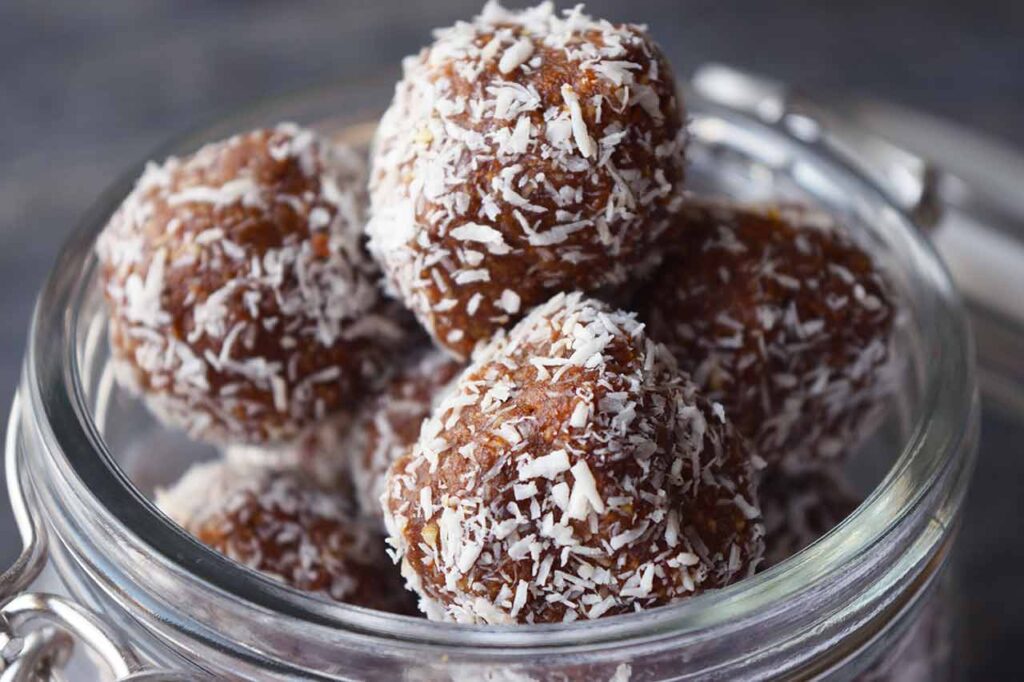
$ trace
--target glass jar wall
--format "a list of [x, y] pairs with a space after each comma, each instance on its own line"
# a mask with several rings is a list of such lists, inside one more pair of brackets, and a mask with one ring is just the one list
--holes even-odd
[[[834, 214], [876, 255], [897, 289], [905, 310], [897, 344], [903, 380], [880, 431], [852, 460], [849, 473], [865, 500], [849, 518], [805, 551], [749, 580], [668, 607], [586, 623], [547, 626], [481, 627], [440, 624], [321, 601], [246, 570], [200, 545], [159, 512], [148, 499], [154, 487], [172, 481], [189, 463], [214, 454], [159, 426], [136, 401], [118, 391], [109, 377], [104, 320], [92, 252], [93, 240], [131, 182], [115, 186], [69, 241], [41, 297], [33, 325], [8, 456], [27, 490], [32, 513], [46, 522], [50, 559], [73, 597], [94, 609], [157, 665], [264, 678], [300, 674], [342, 678], [477, 679], [682, 679], [834, 676], [885, 679], [910, 663], [943, 671], [945, 575], [976, 444], [977, 410], [972, 351], [962, 307], [945, 271], [922, 235], [879, 189], [814, 136], [793, 137], [784, 125], [769, 126], [690, 94], [692, 187], [701, 192], [749, 200], [782, 198], [810, 202]], [[215, 126], [160, 153], [180, 152], [251, 126], [292, 119], [357, 143], [366, 143], [390, 89], [385, 85], [354, 85], [273, 103]]]

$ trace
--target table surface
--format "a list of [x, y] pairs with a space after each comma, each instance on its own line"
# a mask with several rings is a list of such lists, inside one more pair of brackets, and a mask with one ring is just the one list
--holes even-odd
[[[153, 0], [109, 0], [99, 3], [4, 0], [0, 5], [0, 331], [0, 406], [6, 407], [16, 384], [32, 302], [64, 236], [106, 185], [164, 140], [257, 99], [394, 68], [397, 61], [429, 39], [429, 29], [475, 13], [480, 2], [451, 0], [415, 3], [392, 0], [321, 2], [172, 3]], [[590, 12], [613, 19], [647, 23], [682, 76], [706, 60], [728, 63], [795, 84], [809, 92], [838, 91], [867, 94], [924, 110], [1024, 148], [1024, 3], [1017, 1], [912, 0], [766, 3], [713, 0], [604, 2], [589, 2]], [[967, 668], [972, 678], [991, 679], [1014, 670], [1024, 636], [1024, 594], [1018, 569], [1024, 562], [1024, 525], [1018, 481], [1024, 480], [1024, 459], [1019, 456], [1020, 421], [989, 409], [986, 414], [981, 457], [963, 528], [961, 571], [968, 649]], [[12, 561], [18, 547], [4, 499], [0, 504], [0, 567]]]

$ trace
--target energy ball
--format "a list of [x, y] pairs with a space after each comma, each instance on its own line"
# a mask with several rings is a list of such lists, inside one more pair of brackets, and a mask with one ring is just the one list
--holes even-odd
[[356, 498], [364, 515], [382, 522], [381, 497], [384, 491], [386, 475], [392, 463], [411, 450], [419, 435], [422, 424], [429, 417], [432, 408], [464, 366], [438, 350], [430, 348], [390, 381], [386, 389], [357, 419], [350, 431], [347, 448]]
[[894, 386], [892, 341], [895, 315], [894, 302], [881, 272], [870, 256], [828, 219], [805, 209], [740, 207], [697, 202], [689, 206], [671, 254], [641, 298], [641, 317], [649, 323], [650, 336], [667, 345], [704, 394], [723, 405], [730, 420], [768, 463], [796, 470], [835, 460], [858, 445], [877, 423], [883, 399]]
[[548, 3], [522, 11], [509, 11], [490, 1], [476, 19], [436, 32], [434, 44], [404, 61], [404, 75], [377, 132], [370, 176], [371, 217], [367, 227], [369, 247], [383, 267], [389, 290], [410, 308], [437, 342], [457, 357], [466, 358], [474, 346], [559, 291], [613, 291], [652, 268], [659, 256], [658, 244], [680, 205], [686, 133], [674, 79], [666, 59], [641, 26], [592, 19], [578, 7], [559, 17]]
[[364, 167], [351, 151], [323, 143], [310, 131], [286, 124], [270, 129], [253, 131], [205, 146], [191, 156], [150, 164], [101, 234], [98, 245], [102, 284], [110, 310], [110, 338], [115, 371], [121, 384], [141, 395], [158, 418], [204, 440], [257, 443], [289, 440], [311, 424], [347, 407], [378, 373], [386, 352], [401, 335], [400, 324], [377, 290], [378, 271], [362, 245]]
[[762, 555], [762, 533], [750, 453], [716, 406], [698, 396], [664, 347], [648, 339], [636, 317], [575, 293], [557, 295], [481, 348], [424, 425], [414, 449], [391, 466], [384, 499], [386, 524], [408, 586], [421, 596], [420, 607], [430, 619], [474, 623], [514, 623], [568, 622], [636, 611], [668, 603], [751, 575]]
[[215, 461], [193, 466], [171, 489], [157, 491], [157, 505], [198, 540], [229, 558], [298, 589], [322, 595], [333, 600], [381, 610], [409, 613], [412, 603], [391, 560], [386, 555], [384, 539], [369, 526], [356, 520], [351, 500], [330, 489], [322, 488], [299, 471], [279, 470]]
[[761, 568], [769, 568], [784, 561], [825, 535], [852, 513], [860, 501], [840, 471], [829, 467], [792, 474], [776, 470], [768, 470], [758, 487], [765, 528], [765, 560]]

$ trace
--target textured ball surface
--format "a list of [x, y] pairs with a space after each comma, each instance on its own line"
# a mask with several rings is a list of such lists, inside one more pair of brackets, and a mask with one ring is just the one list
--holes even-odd
[[219, 461], [193, 466], [174, 486], [157, 494], [157, 505], [201, 542], [229, 558], [298, 589], [313, 592], [333, 600], [388, 611], [410, 613], [410, 595], [404, 590], [396, 567], [387, 556], [383, 538], [369, 526], [356, 521], [352, 501], [335, 491], [323, 488], [300, 472], [240, 466]]
[[370, 248], [383, 266], [391, 291], [407, 304], [438, 343], [458, 357], [466, 357], [475, 345], [559, 291], [615, 289], [651, 267], [660, 254], [655, 248], [681, 201], [685, 131], [674, 79], [665, 58], [642, 27], [593, 19], [576, 8], [559, 17], [548, 3], [516, 13], [489, 2], [479, 17], [436, 32], [435, 43], [404, 62], [404, 75], [378, 130], [371, 170]]
[[364, 169], [358, 157], [345, 149], [325, 145], [311, 132], [288, 124], [251, 132], [206, 146], [190, 156], [150, 165], [101, 234], [98, 244], [102, 284], [110, 308], [110, 341], [119, 382], [143, 396], [148, 406], [163, 420], [206, 440], [259, 443], [290, 439], [311, 424], [346, 407], [379, 372], [383, 357], [401, 335], [388, 305], [383, 303], [376, 285], [378, 271], [362, 247]]
[[797, 469], [835, 460], [859, 444], [877, 422], [883, 401], [894, 385], [892, 341], [895, 315], [894, 302], [881, 272], [867, 253], [827, 219], [802, 209], [763, 209], [695, 203], [687, 207], [684, 228], [677, 231], [671, 254], [640, 298], [641, 317], [648, 322], [651, 336], [666, 344], [707, 397], [724, 405], [728, 417], [769, 463]]
[[393, 462], [410, 451], [416, 441], [423, 423], [429, 416], [433, 407], [464, 366], [436, 349], [428, 349], [392, 378], [384, 392], [362, 411], [350, 430], [345, 447], [349, 454], [352, 482], [362, 513], [367, 517], [382, 520], [381, 497], [384, 491], [387, 472]]
[[414, 450], [391, 466], [384, 502], [390, 539], [402, 561], [402, 571], [429, 618], [465, 622], [563, 622], [642, 610], [733, 582], [752, 573], [762, 554], [762, 534], [750, 456], [742, 441], [724, 420], [722, 410], [702, 399], [679, 373], [667, 349], [649, 340], [635, 317], [578, 294], [556, 296], [478, 352], [424, 426]]

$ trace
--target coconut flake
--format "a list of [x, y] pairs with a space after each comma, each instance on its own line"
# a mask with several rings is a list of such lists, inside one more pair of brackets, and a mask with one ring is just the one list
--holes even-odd
[[518, 40], [505, 50], [498, 64], [498, 68], [501, 73], [507, 75], [518, 68], [529, 59], [534, 50], [534, 46], [529, 37], [524, 36]]
[[519, 466], [518, 475], [520, 480], [527, 480], [540, 477], [551, 479], [570, 468], [569, 460], [567, 454], [564, 450], [557, 450], [546, 455], [529, 460]]
[[578, 149], [584, 158], [592, 158], [596, 153], [596, 146], [587, 129], [578, 97], [574, 89], [569, 84], [563, 84], [561, 90], [562, 97], [569, 110], [573, 136]]

